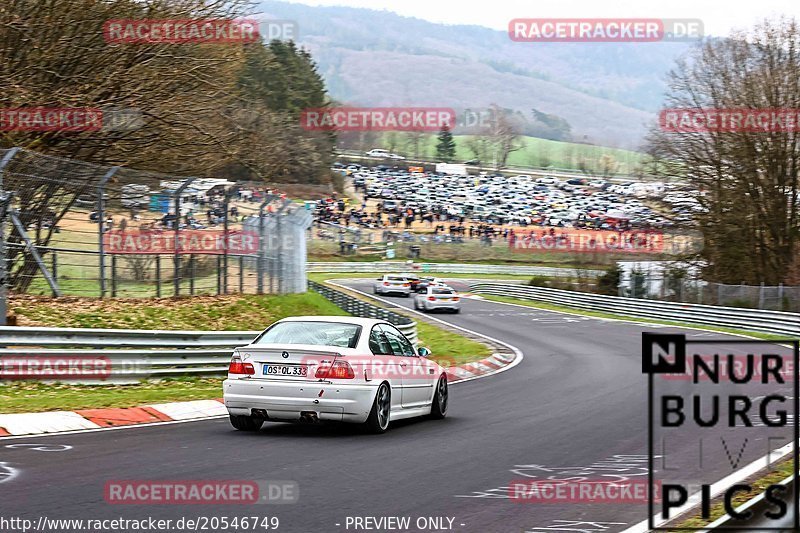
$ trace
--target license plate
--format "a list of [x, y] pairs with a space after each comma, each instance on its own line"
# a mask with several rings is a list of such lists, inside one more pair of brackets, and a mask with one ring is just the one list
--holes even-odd
[[285, 376], [289, 377], [293, 376], [298, 377], [307, 377], [308, 373], [308, 369], [307, 365], [294, 365], [272, 364], [263, 364], [263, 375], [280, 376]]
[[452, 300], [449, 298], [440, 298], [440, 301], [448, 301], [448, 302]]

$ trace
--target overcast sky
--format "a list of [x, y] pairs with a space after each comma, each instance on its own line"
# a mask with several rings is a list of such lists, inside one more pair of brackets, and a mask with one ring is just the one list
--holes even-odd
[[452, 24], [473, 24], [506, 31], [510, 19], [521, 18], [698, 18], [703, 21], [706, 35], [727, 36], [732, 28], [747, 28], [764, 18], [782, 15], [793, 16], [800, 19], [800, 0], [645, 0], [466, 0], [287, 0], [291, 2], [312, 5], [341, 5], [391, 11], [401, 15], [414, 17], [434, 22]]

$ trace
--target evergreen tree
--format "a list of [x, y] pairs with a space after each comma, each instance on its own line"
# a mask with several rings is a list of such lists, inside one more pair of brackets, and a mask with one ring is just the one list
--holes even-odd
[[447, 125], [443, 125], [438, 135], [438, 141], [436, 149], [437, 158], [443, 162], [449, 163], [455, 158], [456, 146], [453, 136]]

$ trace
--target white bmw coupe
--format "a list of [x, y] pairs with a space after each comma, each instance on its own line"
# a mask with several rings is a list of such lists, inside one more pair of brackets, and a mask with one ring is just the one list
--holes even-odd
[[417, 348], [393, 325], [383, 320], [337, 316], [289, 317], [270, 326], [248, 345], [235, 349], [230, 364], [227, 378], [223, 383], [224, 402], [234, 429], [257, 432], [265, 421], [341, 421], [363, 424], [370, 432], [383, 433], [391, 421], [420, 416], [442, 419], [446, 416], [448, 405], [448, 383], [446, 370], [429, 357], [430, 351], [423, 347]]

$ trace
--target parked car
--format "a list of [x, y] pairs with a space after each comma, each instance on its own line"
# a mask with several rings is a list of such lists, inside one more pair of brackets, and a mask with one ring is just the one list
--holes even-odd
[[391, 421], [421, 416], [439, 419], [446, 417], [449, 401], [447, 376], [444, 368], [428, 357], [431, 352], [423, 347], [417, 348], [393, 325], [385, 321], [365, 318], [333, 316], [304, 316], [284, 319], [273, 324], [248, 345], [235, 349], [229, 366], [227, 379], [223, 381], [223, 400], [233, 427], [243, 431], [258, 431], [265, 421], [298, 421], [308, 422], [331, 421], [362, 424], [371, 432], [384, 433]]
[[373, 288], [373, 293], [382, 295], [393, 294], [399, 294], [405, 297], [409, 297], [411, 292], [411, 283], [406, 277], [395, 275], [384, 275], [376, 279]]
[[454, 289], [446, 286], [429, 286], [424, 292], [415, 296], [414, 305], [415, 309], [422, 310], [426, 312], [430, 312], [436, 310], [448, 310], [456, 313], [460, 313], [461, 305], [461, 298]]

